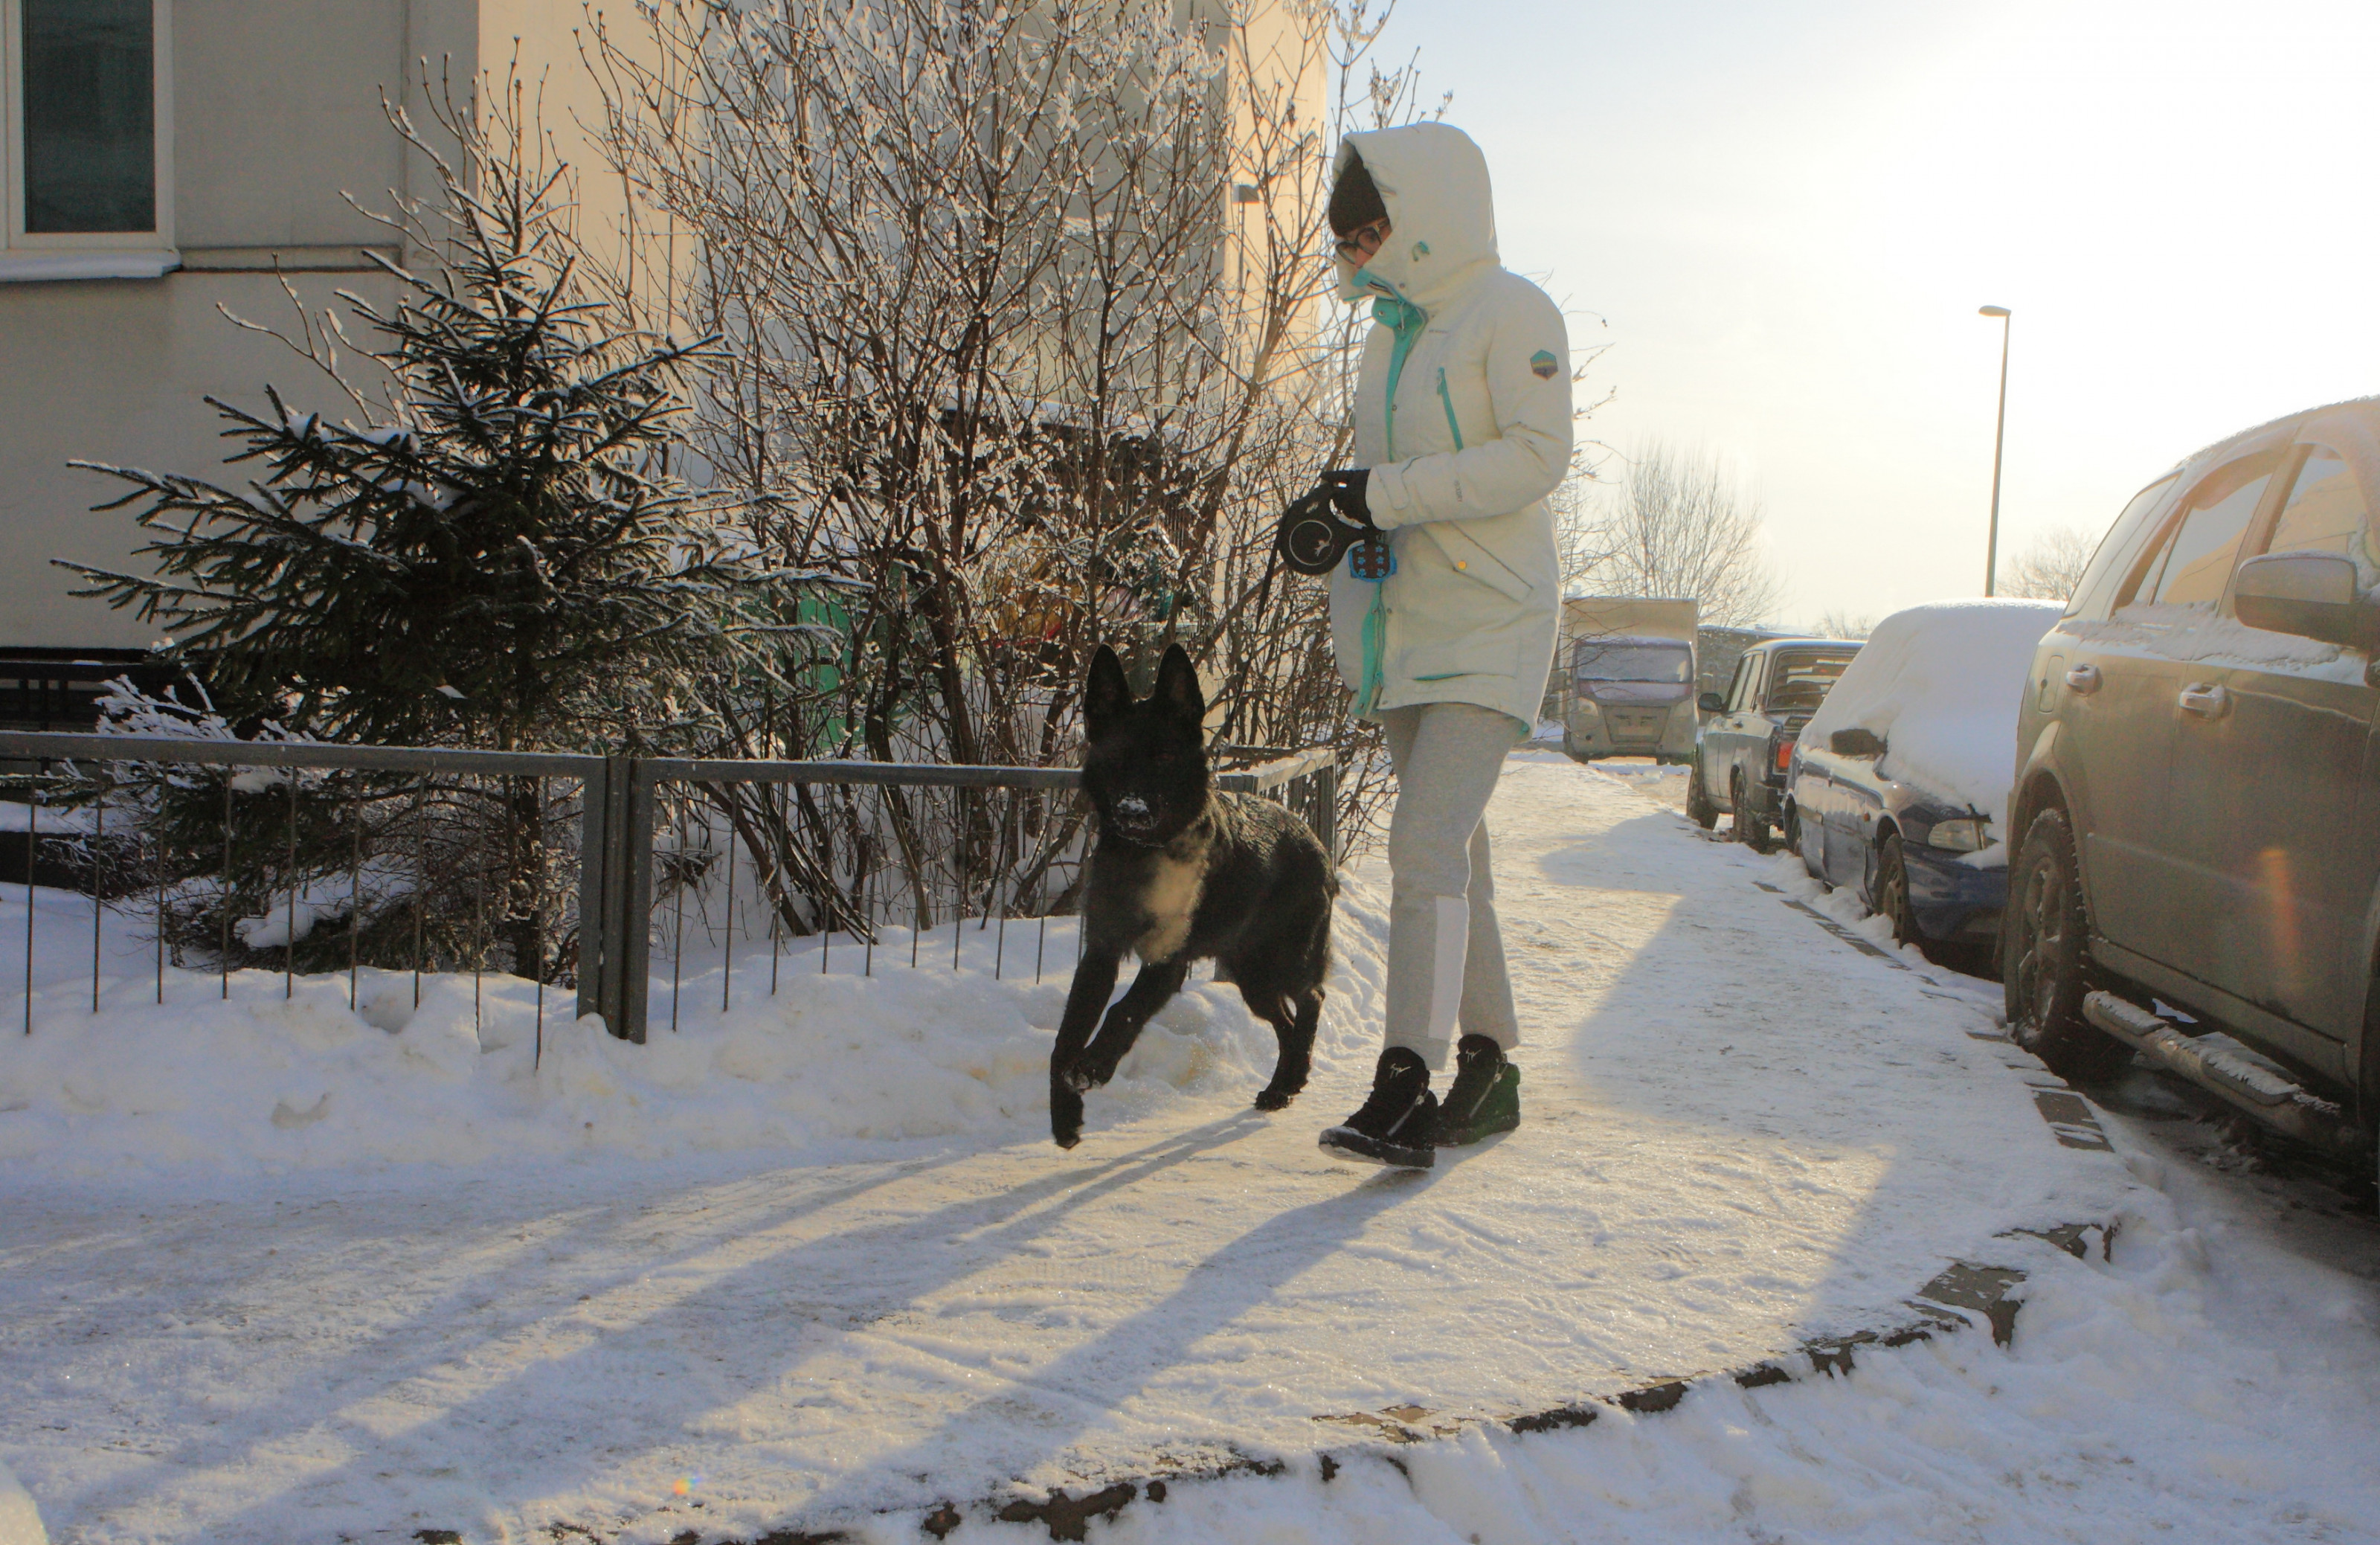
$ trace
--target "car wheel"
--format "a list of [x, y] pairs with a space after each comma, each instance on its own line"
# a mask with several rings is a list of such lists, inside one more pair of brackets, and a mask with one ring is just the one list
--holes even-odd
[[1879, 852], [1873, 904], [1873, 911], [1889, 920], [1895, 944], [1922, 946], [1925, 941], [1910, 904], [1906, 862], [1900, 837], [1897, 833], [1887, 834]]
[[1767, 818], [1753, 806], [1740, 772], [1731, 781], [1730, 793], [1735, 833], [1738, 839], [1757, 853], [1768, 853], [1772, 846], [1770, 828]]
[[1789, 803], [1786, 809], [1782, 827], [1782, 845], [1786, 851], [1798, 858], [1802, 856], [1800, 821], [1797, 809]]
[[2088, 987], [2087, 914], [2070, 827], [2063, 811], [2053, 809], [2039, 813], [2028, 830], [2010, 878], [2009, 902], [2002, 927], [2002, 975], [2007, 1019], [2011, 1040], [2064, 1077], [2092, 1078], [2110, 1076], [2131, 1061], [2132, 1049], [2088, 1024], [2081, 1007]]
[[1699, 758], [1691, 766], [1686, 794], [1686, 814], [1704, 831], [1712, 830], [1719, 814], [1705, 785]]

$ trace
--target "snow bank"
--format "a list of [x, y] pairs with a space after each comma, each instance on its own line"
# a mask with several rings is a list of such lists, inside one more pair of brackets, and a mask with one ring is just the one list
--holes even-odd
[[1882, 773], [1959, 807], [1971, 806], [2003, 822], [2013, 772], [2016, 720], [2034, 647], [2063, 611], [2056, 602], [1996, 599], [1930, 602], [1895, 613], [1876, 627], [1802, 734], [1810, 745], [1823, 747], [1836, 730], [1863, 726], [1887, 741]]
[[[647, 1158], [725, 1150], [798, 1148], [823, 1141], [980, 1137], [1047, 1144], [1047, 1063], [1075, 957], [1073, 919], [1054, 919], [1046, 941], [1014, 924], [994, 979], [995, 934], [968, 922], [962, 967], [952, 969], [950, 930], [926, 936], [915, 968], [905, 931], [880, 940], [869, 976], [858, 944], [840, 939], [822, 973], [815, 943], [781, 963], [773, 997], [767, 940], [738, 948], [732, 1008], [722, 1013], [721, 966], [687, 970], [673, 1031], [668, 962], [660, 959], [648, 1046], [614, 1040], [598, 1019], [574, 1020], [575, 993], [556, 987], [544, 993], [541, 1055], [536, 985], [512, 977], [425, 976], [417, 1008], [410, 974], [364, 971], [352, 1011], [345, 976], [298, 977], [287, 995], [278, 972], [236, 972], [225, 998], [215, 976], [169, 970], [161, 1012], [135, 938], [117, 941], [97, 1013], [91, 1003], [89, 902], [42, 890], [45, 949], [37, 949], [34, 1034], [0, 1034], [0, 1162], [98, 1175], [141, 1164], [270, 1171], [416, 1162], [468, 1166], [524, 1156], [615, 1153]], [[1152, 1021], [1113, 1084], [1089, 1100], [1093, 1128], [1150, 1111], [1188, 1092], [1260, 1087], [1273, 1067], [1275, 1039], [1229, 985], [1198, 979]], [[1359, 882], [1343, 901], [1322, 1050], [1355, 1031], [1373, 1004], [1382, 941], [1371, 935], [1384, 909], [1366, 903]], [[21, 941], [22, 901], [0, 912]], [[21, 952], [0, 980], [21, 980]], [[1037, 947], [1047, 967], [1033, 981]]]
[[0, 1545], [49, 1545], [47, 1533], [32, 1499], [5, 1463], [0, 1463]]

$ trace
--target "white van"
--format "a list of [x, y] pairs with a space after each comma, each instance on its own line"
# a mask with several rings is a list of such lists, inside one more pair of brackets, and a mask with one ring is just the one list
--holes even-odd
[[1570, 645], [1570, 691], [1565, 695], [1564, 750], [1580, 761], [1617, 756], [1650, 756], [1661, 762], [1688, 762], [1694, 755], [1697, 725], [1694, 687], [1694, 655], [1691, 641], [1645, 634], [1579, 638]]

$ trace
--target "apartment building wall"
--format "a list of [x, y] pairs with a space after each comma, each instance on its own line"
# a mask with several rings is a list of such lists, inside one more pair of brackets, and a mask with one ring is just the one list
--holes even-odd
[[[155, 630], [129, 614], [68, 594], [75, 580], [50, 559], [123, 566], [140, 538], [130, 511], [92, 512], [123, 486], [66, 464], [77, 458], [238, 479], [247, 469], [222, 466], [221, 422], [202, 397], [258, 404], [269, 381], [297, 406], [335, 405], [326, 384], [276, 341], [233, 326], [223, 311], [273, 325], [293, 320], [282, 279], [318, 310], [345, 289], [378, 305], [393, 300], [395, 286], [358, 255], [367, 247], [404, 260], [393, 234], [364, 213], [435, 189], [432, 170], [389, 128], [381, 104], [384, 92], [433, 135], [431, 91], [469, 106], [483, 74], [501, 81], [516, 67], [540, 124], [576, 167], [580, 229], [602, 257], [617, 238], [628, 201], [579, 134], [601, 111], [581, 52], [589, 16], [579, 0], [0, 0], [0, 61], [22, 63], [24, 25], [67, 6], [148, 8], [156, 64], [156, 229], [79, 238], [28, 232], [22, 215], [22, 80], [0, 69], [0, 652], [133, 651], [152, 645]], [[1318, 138], [1324, 132], [1326, 64], [1311, 15], [1283, 0], [1257, 0], [1228, 47], [1234, 66], [1286, 89]], [[1255, 209], [1234, 198], [1254, 170], [1231, 167], [1220, 180], [1225, 259], [1234, 280], [1262, 269], [1267, 246]], [[1220, 0], [1176, 0], [1184, 19], [1222, 20]]]
[[[62, 0], [0, 0], [0, 187], [10, 190], [0, 253], [0, 651], [109, 651], [147, 647], [154, 631], [130, 615], [67, 594], [73, 579], [50, 558], [121, 566], [140, 537], [130, 511], [92, 512], [123, 486], [66, 464], [77, 458], [238, 479], [248, 470], [221, 465], [220, 422], [202, 396], [258, 405], [269, 380], [296, 406], [336, 406], [311, 367], [273, 340], [235, 327], [222, 311], [276, 326], [293, 319], [274, 264], [309, 306], [333, 305], [343, 288], [378, 305], [393, 301], [395, 285], [358, 254], [368, 246], [398, 257], [395, 236], [362, 212], [388, 209], [392, 193], [427, 198], [437, 183], [387, 125], [382, 93], [431, 126], [420, 70], [469, 111], [480, 69], [503, 70], [516, 50], [531, 70], [579, 78], [574, 31], [586, 15], [577, 0], [149, 0], [156, 76], [157, 228], [79, 238], [27, 229], [25, 26], [56, 25]], [[569, 114], [549, 115], [567, 155], [582, 155]]]

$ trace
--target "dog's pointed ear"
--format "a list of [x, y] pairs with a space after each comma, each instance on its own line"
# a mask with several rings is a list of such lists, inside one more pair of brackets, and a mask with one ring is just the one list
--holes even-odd
[[1130, 684], [1118, 657], [1111, 648], [1103, 644], [1096, 651], [1088, 672], [1084, 700], [1084, 713], [1087, 736], [1097, 740], [1134, 702]]
[[1167, 712], [1195, 727], [1204, 724], [1206, 706], [1196, 670], [1183, 647], [1178, 643], [1169, 646], [1161, 663], [1152, 696]]

